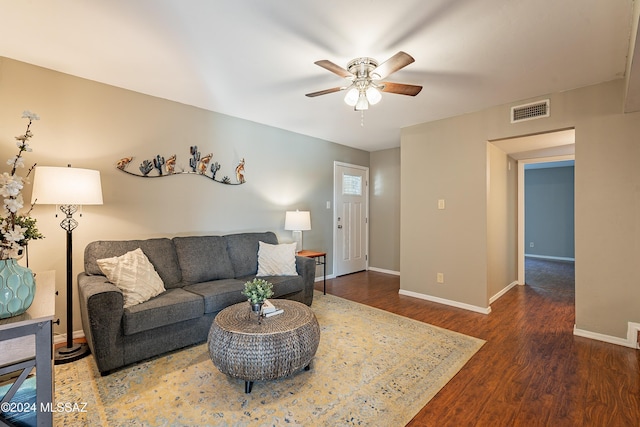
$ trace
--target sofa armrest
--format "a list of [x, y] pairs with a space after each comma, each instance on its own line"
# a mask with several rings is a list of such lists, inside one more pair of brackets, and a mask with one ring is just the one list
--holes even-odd
[[311, 306], [313, 299], [314, 287], [316, 268], [316, 263], [314, 259], [301, 256], [296, 256], [296, 271], [302, 277], [304, 285], [304, 294], [303, 301], [306, 305]]
[[123, 326], [122, 327], [124, 308], [123, 294], [120, 289], [108, 281], [105, 276], [80, 273], [78, 277], [78, 294], [83, 328], [86, 339], [96, 361], [99, 372], [104, 373], [124, 365]]

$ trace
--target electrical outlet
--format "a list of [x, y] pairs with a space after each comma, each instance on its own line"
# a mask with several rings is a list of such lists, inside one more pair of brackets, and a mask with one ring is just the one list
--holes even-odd
[[444, 210], [445, 208], [445, 200], [443, 199], [439, 199], [438, 202], [438, 209], [440, 210]]
[[529, 247], [532, 248], [534, 247], [534, 242], [530, 242]]
[[444, 283], [444, 274], [442, 273], [437, 273], [437, 283]]

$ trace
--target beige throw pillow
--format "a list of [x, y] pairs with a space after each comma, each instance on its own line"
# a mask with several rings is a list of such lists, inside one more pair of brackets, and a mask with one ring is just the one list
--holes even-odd
[[293, 276], [297, 275], [295, 261], [296, 247], [296, 243], [273, 245], [262, 242], [259, 242], [258, 261], [258, 269], [257, 276]]
[[165, 291], [164, 285], [154, 267], [140, 248], [120, 256], [97, 260], [98, 266], [108, 279], [112, 283], [122, 290], [124, 298], [124, 306], [125, 308], [142, 303], [159, 294]]

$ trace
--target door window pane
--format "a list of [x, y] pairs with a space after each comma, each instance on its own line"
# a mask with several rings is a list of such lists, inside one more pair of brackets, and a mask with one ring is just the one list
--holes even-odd
[[362, 177], [357, 175], [351, 175], [343, 174], [343, 179], [342, 188], [343, 190], [342, 195], [349, 195], [362, 196]]

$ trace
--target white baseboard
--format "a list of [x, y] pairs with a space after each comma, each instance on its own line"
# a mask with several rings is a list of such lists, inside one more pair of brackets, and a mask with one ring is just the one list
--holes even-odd
[[399, 294], [417, 298], [450, 306], [467, 310], [483, 314], [489, 314], [491, 311], [491, 307], [481, 307], [459, 302], [457, 301], [449, 300], [433, 296], [400, 289]]
[[369, 270], [382, 273], [389, 274], [393, 275], [400, 276], [400, 272], [391, 270], [383, 269], [375, 267], [369, 267], [368, 270]]
[[[374, 267], [368, 267], [368, 270], [387, 274], [395, 275], [399, 276], [401, 272], [390, 270], [382, 269]], [[324, 276], [318, 276], [315, 278], [315, 282], [322, 281], [324, 280]], [[330, 274], [326, 276], [327, 280], [336, 278], [335, 274]]]
[[566, 261], [570, 261], [575, 262], [575, 258], [567, 257], [559, 257], [553, 256], [539, 255], [525, 254], [526, 259], [527, 258], [531, 258], [544, 259], [551, 260]]
[[582, 337], [618, 345], [636, 349], [640, 348], [637, 337], [640, 330], [640, 324], [631, 322], [628, 322], [628, 326], [627, 339], [623, 338], [607, 335], [585, 330], [579, 329], [574, 325], [574, 335]]
[[[53, 339], [53, 344], [67, 343], [67, 335], [66, 333], [64, 334], [54, 334]], [[73, 339], [83, 338], [85, 337], [83, 329], [79, 331], [74, 331], [73, 334]]]
[[631, 344], [633, 344], [633, 348], [640, 349], [640, 343], [638, 340], [638, 335], [640, 332], [640, 323], [628, 322], [628, 324], [627, 341]]
[[492, 304], [510, 290], [510, 289], [519, 284], [518, 281], [514, 281], [511, 283], [506, 287], [490, 298], [489, 303]]

